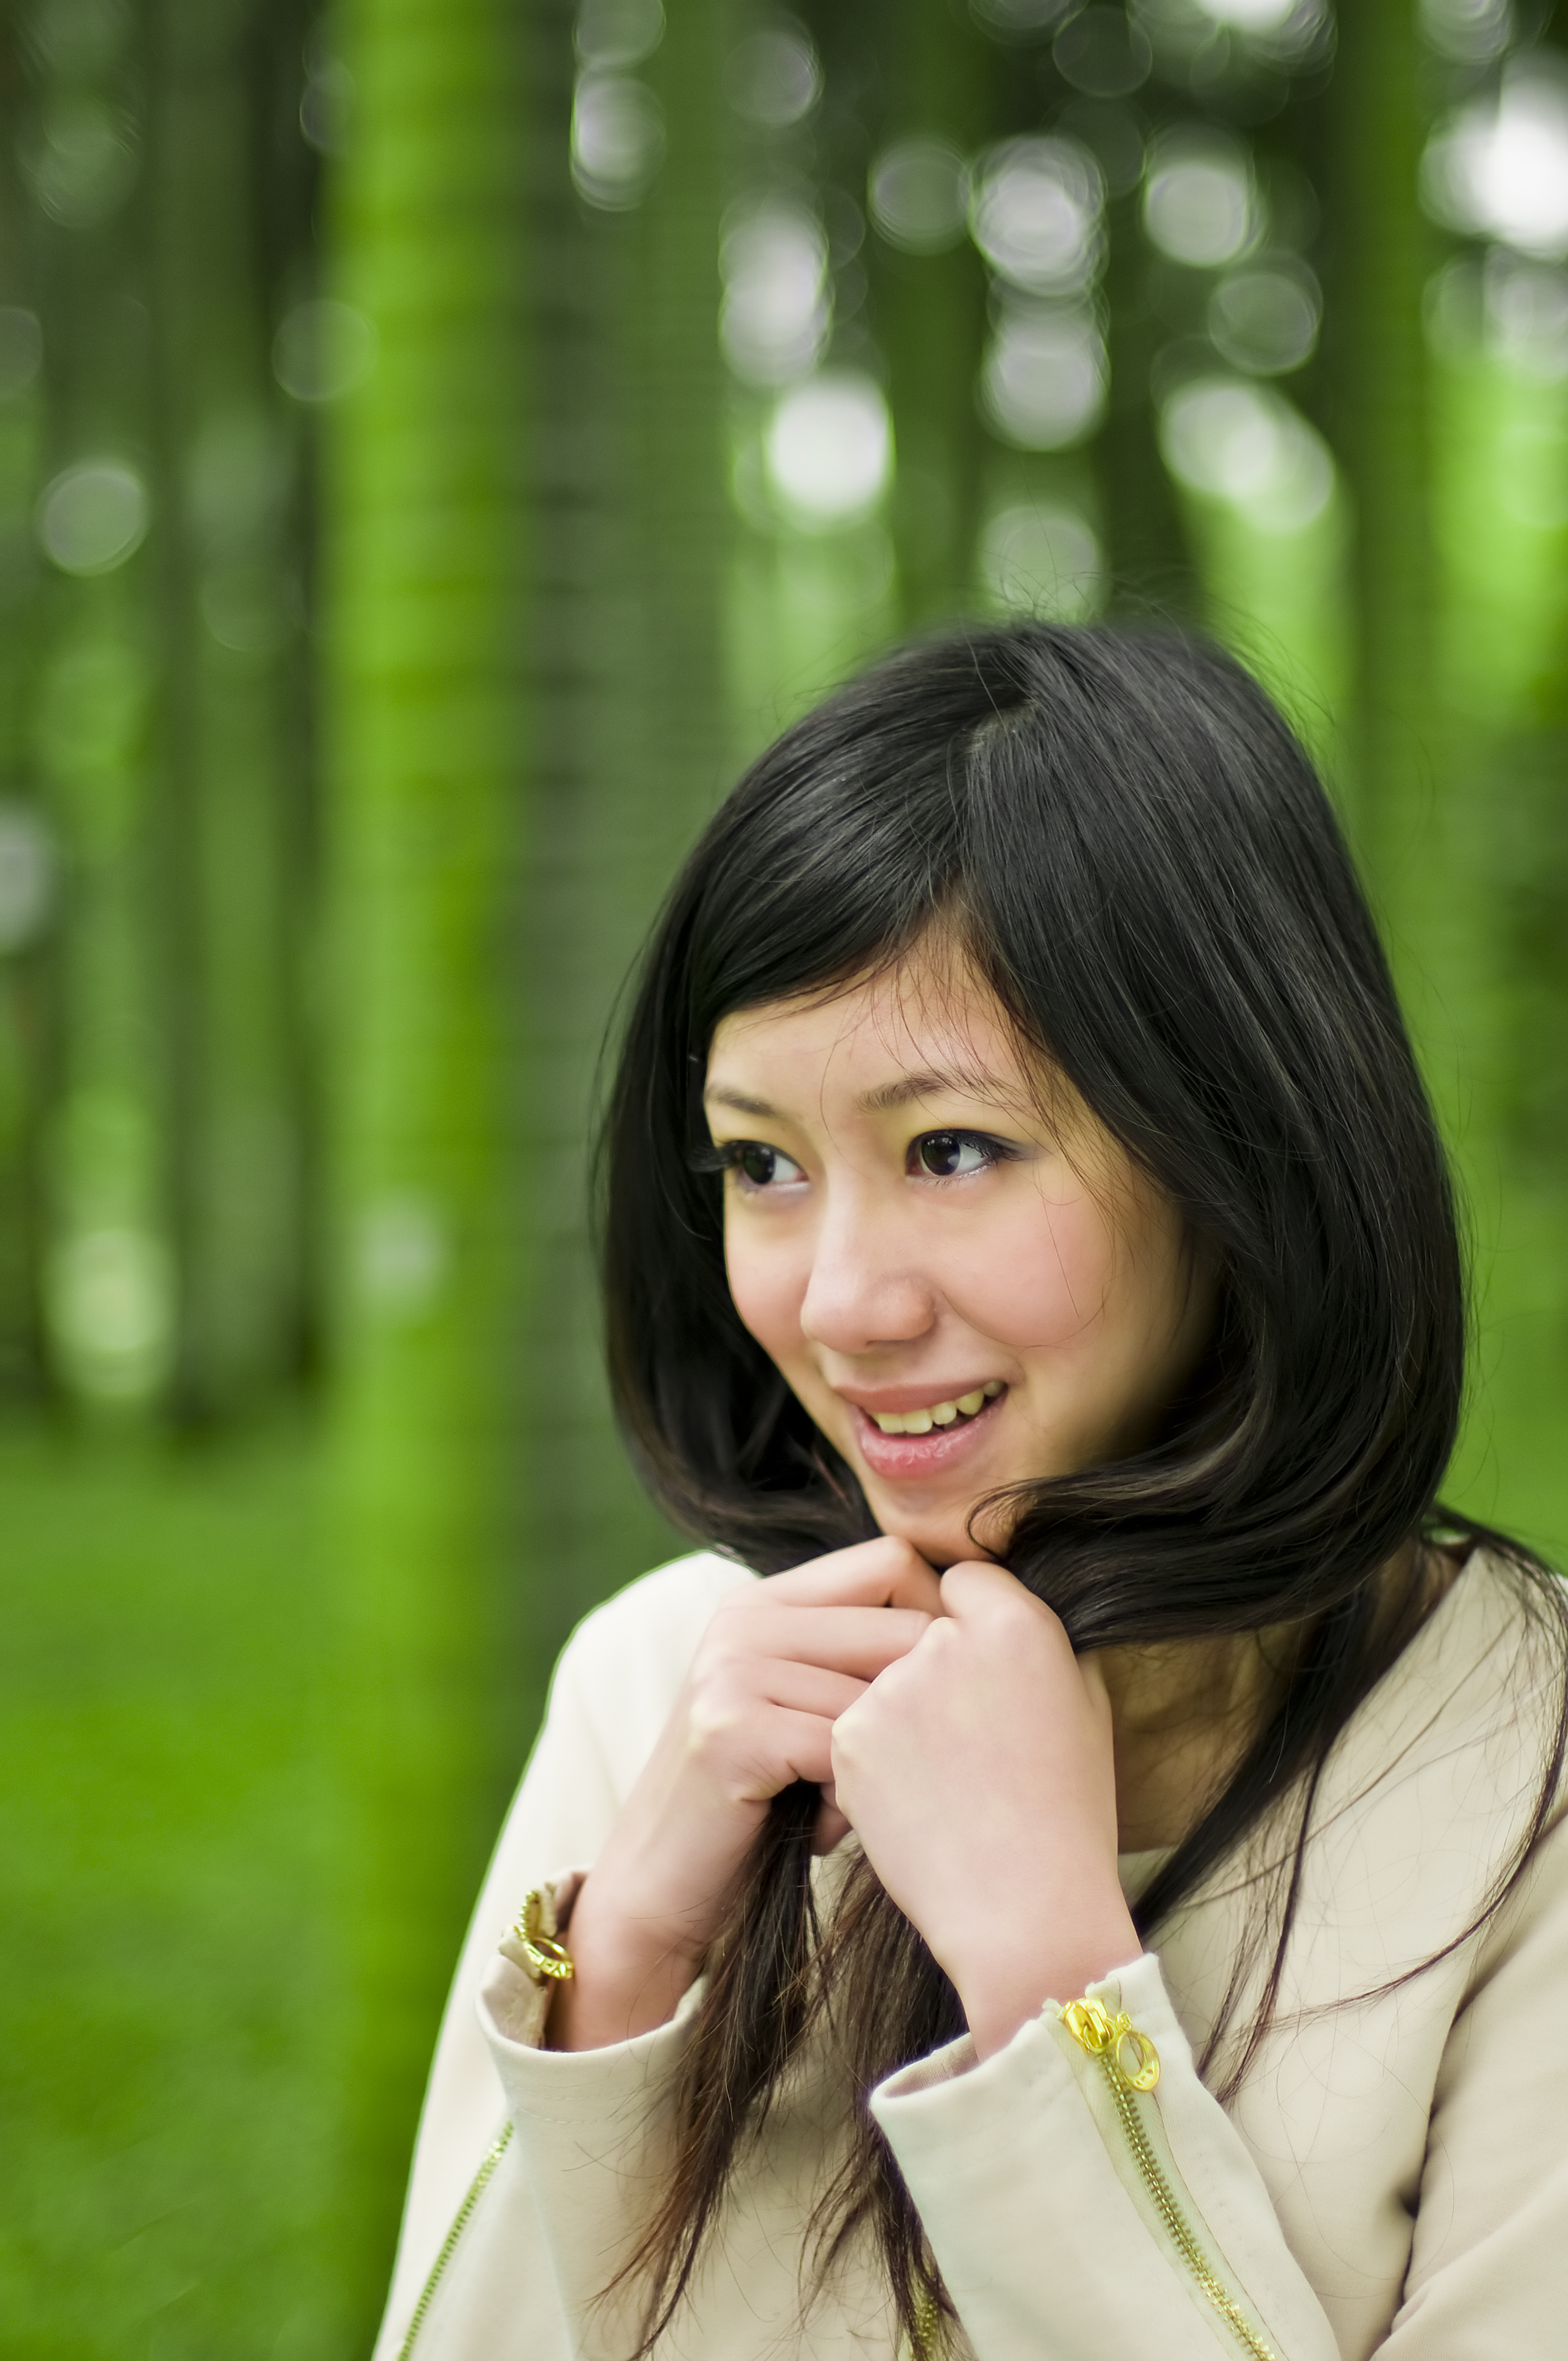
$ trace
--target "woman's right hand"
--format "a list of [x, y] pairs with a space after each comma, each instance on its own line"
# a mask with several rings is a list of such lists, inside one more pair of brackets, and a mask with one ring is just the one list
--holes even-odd
[[664, 2023], [699, 1971], [733, 1884], [775, 1795], [797, 1781], [816, 1782], [825, 1790], [815, 1837], [818, 1850], [828, 1850], [848, 1829], [832, 1799], [831, 1736], [834, 1722], [888, 1665], [906, 1654], [942, 1609], [938, 1576], [906, 1543], [880, 1537], [731, 1592], [712, 1616], [672, 1715], [574, 1905], [568, 1937], [576, 1973], [554, 1992], [547, 2038], [558, 2049], [586, 2049], [618, 2042]]

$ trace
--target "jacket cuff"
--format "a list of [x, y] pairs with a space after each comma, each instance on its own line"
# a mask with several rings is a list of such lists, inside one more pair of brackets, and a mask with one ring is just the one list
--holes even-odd
[[[872, 2094], [872, 2108], [904, 2172], [954, 2301], [978, 2351], [1025, 2354], [1048, 2317], [1064, 2353], [1159, 2352], [1163, 2361], [1241, 2348], [1240, 2318], [1262, 2347], [1299, 2361], [1326, 2361], [1337, 2352], [1326, 2318], [1287, 2245], [1256, 2167], [1238, 2133], [1200, 2080], [1154, 1956], [1145, 1955], [1084, 1994], [1113, 2020], [1123, 2014], [1158, 2055], [1157, 2082], [1126, 2086], [1133, 2123], [1104, 2059], [1077, 2038], [1054, 2001], [1019, 2028], [1006, 2047], [980, 2063], [967, 2037], [893, 2076]], [[1207, 2280], [1192, 2266], [1195, 2253], [1206, 2257]], [[1224, 2315], [1212, 2294], [1216, 2286], [1233, 2311]]]
[[[668, 2077], [683, 2052], [707, 1983], [701, 1977], [684, 1993], [668, 2023], [627, 2041], [584, 2051], [549, 2049], [543, 2045], [555, 1983], [536, 1982], [526, 1971], [524, 1953], [513, 1932], [508, 1931], [481, 1982], [477, 2005], [480, 2026], [496, 2064], [513, 2121], [530, 2117], [571, 2125], [602, 2113], [608, 2120], [619, 2116], [634, 2094]], [[574, 1870], [542, 1884], [541, 1931], [555, 1940], [567, 1938], [572, 1909], [587, 1872]]]

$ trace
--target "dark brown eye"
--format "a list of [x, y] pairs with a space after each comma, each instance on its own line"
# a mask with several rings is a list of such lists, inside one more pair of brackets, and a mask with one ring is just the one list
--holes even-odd
[[923, 1169], [937, 1177], [949, 1177], [958, 1171], [960, 1146], [958, 1135], [948, 1132], [939, 1132], [926, 1136], [918, 1144], [918, 1154]]
[[996, 1159], [983, 1140], [970, 1133], [938, 1131], [923, 1136], [916, 1144], [916, 1154], [920, 1169], [934, 1177], [958, 1177], [984, 1169]]
[[728, 1144], [722, 1151], [724, 1159], [743, 1188], [754, 1191], [768, 1191], [804, 1180], [800, 1166], [783, 1152], [760, 1142], [741, 1141]]

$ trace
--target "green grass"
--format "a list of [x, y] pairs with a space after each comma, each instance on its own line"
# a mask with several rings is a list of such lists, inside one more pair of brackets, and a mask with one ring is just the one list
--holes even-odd
[[338, 2314], [339, 2257], [387, 2228], [359, 2224], [334, 2166], [341, 2134], [344, 1982], [333, 1900], [339, 1826], [326, 1726], [336, 1636], [317, 1548], [311, 1454], [302, 1436], [173, 1451], [35, 1434], [0, 1442], [5, 1645], [0, 1652], [0, 2353], [37, 2361], [324, 2360], [363, 2348], [367, 2324]]

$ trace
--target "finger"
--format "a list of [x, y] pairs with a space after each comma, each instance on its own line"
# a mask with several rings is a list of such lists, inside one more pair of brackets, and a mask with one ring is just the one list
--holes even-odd
[[842, 1812], [825, 1800], [817, 1814], [813, 1831], [812, 1851], [818, 1855], [828, 1853], [850, 1833], [850, 1824]]
[[695, 1716], [690, 1731], [692, 1760], [702, 1766], [707, 1779], [727, 1804], [763, 1802], [797, 1780], [817, 1784], [831, 1776], [831, 1719], [808, 1712], [738, 1696]]
[[910, 1609], [855, 1607], [812, 1608], [801, 1607], [748, 1618], [715, 1634], [711, 1661], [749, 1666], [762, 1660], [789, 1661], [848, 1674], [867, 1681], [913, 1649], [931, 1625], [931, 1616]]
[[816, 1664], [770, 1658], [756, 1667], [764, 1701], [784, 1709], [805, 1712], [832, 1721], [867, 1692], [868, 1680]]
[[906, 1543], [888, 1537], [880, 1538], [837, 1552], [767, 1579], [761, 1594], [801, 1605], [833, 1604], [915, 1608], [929, 1614], [941, 1613], [939, 1584], [935, 1570]]
[[1004, 1567], [972, 1560], [958, 1562], [940, 1577], [943, 1604], [946, 1614], [959, 1620], [990, 1614], [999, 1609], [1015, 1609], [1025, 1605], [1049, 1617], [1052, 1613]]
[[832, 1776], [831, 1752], [832, 1722], [817, 1715], [783, 1708], [765, 1708], [760, 1732], [769, 1763], [770, 1793], [776, 1793], [798, 1780], [819, 1785]]

